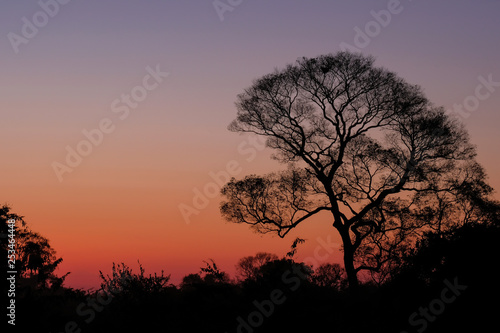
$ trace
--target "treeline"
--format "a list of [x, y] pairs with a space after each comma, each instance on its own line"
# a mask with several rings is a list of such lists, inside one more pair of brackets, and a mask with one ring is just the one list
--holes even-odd
[[[98, 291], [85, 291], [64, 287], [63, 278], [54, 276], [52, 269], [60, 262], [48, 243], [32, 235], [22, 245], [37, 249], [39, 256], [34, 255], [31, 265], [28, 252], [19, 264], [25, 269], [20, 275], [16, 298], [17, 306], [16, 331], [33, 332], [258, 332], [445, 332], [472, 330], [477, 331], [489, 329], [493, 324], [498, 309], [497, 300], [500, 295], [500, 286], [497, 273], [499, 226], [487, 223], [462, 226], [446, 233], [430, 233], [411, 251], [403, 256], [389, 278], [379, 283], [368, 281], [362, 284], [359, 295], [355, 297], [348, 291], [343, 270], [338, 264], [327, 264], [313, 268], [294, 260], [292, 256], [281, 258], [269, 253], [261, 253], [241, 259], [237, 264], [237, 276], [232, 279], [211, 260], [205, 261], [199, 271], [185, 276], [179, 285], [172, 285], [169, 274], [147, 274], [141, 266], [135, 272], [125, 264], [113, 264], [110, 276], [100, 272], [101, 286]], [[4, 207], [1, 216], [4, 221], [10, 213]]]

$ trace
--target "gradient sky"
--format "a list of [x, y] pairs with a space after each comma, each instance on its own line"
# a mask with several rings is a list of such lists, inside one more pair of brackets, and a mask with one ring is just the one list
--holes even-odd
[[[59, 272], [72, 271], [66, 282], [73, 287], [98, 287], [98, 270], [109, 272], [113, 262], [125, 262], [136, 270], [138, 258], [149, 273], [163, 269], [178, 283], [185, 274], [197, 272], [203, 261], [212, 258], [224, 269], [232, 273], [238, 258], [264, 251], [284, 255], [297, 235], [308, 240], [299, 250], [298, 259], [312, 257], [323, 239], [339, 240], [326, 215], [300, 227], [286, 238], [255, 234], [245, 226], [225, 223], [219, 215], [219, 197], [211, 198], [188, 225], [180, 212], [179, 204], [192, 205], [194, 192], [212, 181], [209, 173], [225, 170], [228, 161], [238, 162], [237, 178], [252, 173], [263, 173], [284, 167], [269, 159], [268, 150], [255, 150], [255, 157], [249, 150], [249, 138], [227, 131], [227, 125], [235, 116], [234, 100], [254, 79], [303, 56], [312, 56], [339, 51], [342, 42], [355, 46], [357, 31], [375, 26], [373, 13], [395, 6], [398, 11], [375, 30], [359, 50], [376, 57], [376, 64], [394, 71], [411, 83], [421, 85], [431, 102], [452, 110], [454, 105], [472, 101], [481, 76], [500, 83], [500, 0], [401, 1], [397, 6], [395, 1], [248, 0], [224, 13], [222, 22], [211, 0], [166, 1], [73, 0], [59, 7], [58, 12], [41, 25], [15, 52], [9, 37], [12, 33], [22, 36], [23, 18], [43, 20], [39, 3], [33, 0], [4, 0], [0, 6], [0, 108], [2, 116], [0, 136], [0, 203], [8, 203], [16, 213], [24, 215], [31, 228], [47, 237], [64, 261]], [[487, 170], [491, 186], [500, 190], [499, 123], [500, 87], [492, 87], [488, 97], [480, 101], [463, 121], [478, 149], [478, 159]], [[97, 128], [103, 118], [109, 118], [115, 127], [71, 173], [65, 173], [61, 183], [52, 168], [53, 161], [64, 163], [67, 145], [74, 148], [84, 137], [81, 130]], [[123, 121], [113, 110], [111, 103], [142, 83], [148, 66], [170, 73]], [[322, 261], [341, 262], [338, 250], [327, 256], [322, 251]]]

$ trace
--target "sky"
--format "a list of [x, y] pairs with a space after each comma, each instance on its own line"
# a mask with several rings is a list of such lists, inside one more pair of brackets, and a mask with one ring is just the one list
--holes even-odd
[[298, 59], [349, 49], [376, 57], [376, 64], [395, 72], [410, 83], [420, 85], [428, 98], [436, 105], [444, 107], [464, 122], [478, 151], [478, 161], [485, 167], [491, 186], [500, 190], [499, 155], [500, 55], [500, 1], [492, 0], [383, 0], [369, 1], [285, 0], [175, 0], [122, 0], [3, 0], [0, 6], [0, 157], [0, 203], [9, 204], [14, 212], [24, 216], [31, 228], [48, 238], [63, 260], [59, 272], [71, 271], [65, 284], [78, 288], [95, 288], [99, 286], [98, 270], [109, 273], [113, 262], [124, 262], [137, 271], [139, 259], [148, 274], [164, 270], [177, 284], [185, 274], [196, 273], [209, 257], [232, 275], [237, 259], [263, 251], [285, 255], [296, 236], [307, 239], [296, 257], [313, 263], [342, 262], [338, 238], [327, 215], [321, 216], [298, 227], [285, 238], [254, 233], [246, 226], [225, 222], [220, 215], [218, 189], [229, 176], [241, 178], [249, 174], [262, 174], [285, 167], [270, 159], [271, 152], [257, 138], [229, 132], [226, 127], [236, 117], [235, 98], [257, 78]]

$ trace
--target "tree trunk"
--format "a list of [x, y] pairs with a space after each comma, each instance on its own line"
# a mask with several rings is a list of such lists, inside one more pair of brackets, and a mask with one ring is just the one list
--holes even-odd
[[349, 236], [349, 232], [347, 228], [344, 230], [339, 230], [343, 241], [344, 253], [344, 266], [347, 276], [349, 286], [349, 290], [351, 294], [355, 297], [357, 297], [359, 293], [359, 282], [357, 277], [357, 273], [354, 266], [354, 253], [355, 249], [354, 249]]
[[354, 267], [354, 257], [351, 249], [349, 251], [344, 248], [344, 265], [348, 280], [349, 288], [350, 293], [354, 296], [358, 296], [359, 290], [359, 282], [357, 277], [357, 273]]

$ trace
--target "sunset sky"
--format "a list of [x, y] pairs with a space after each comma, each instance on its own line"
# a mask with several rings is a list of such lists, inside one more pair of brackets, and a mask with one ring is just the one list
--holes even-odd
[[[109, 273], [113, 262], [124, 262], [137, 271], [137, 259], [150, 273], [165, 270], [177, 284], [185, 274], [197, 272], [209, 257], [232, 275], [237, 259], [263, 251], [284, 255], [297, 235], [308, 240], [300, 249], [296, 259], [322, 258], [318, 261], [342, 262], [338, 247], [330, 253], [320, 245], [339, 241], [327, 215], [302, 225], [284, 239], [252, 232], [248, 226], [226, 223], [219, 214], [220, 196], [210, 195], [220, 187], [212, 176], [223, 180], [226, 173], [239, 178], [252, 173], [265, 173], [285, 167], [270, 159], [270, 152], [255, 138], [230, 132], [226, 128], [237, 113], [234, 104], [237, 95], [257, 78], [300, 58], [338, 52], [346, 45], [376, 57], [376, 64], [394, 71], [411, 83], [421, 85], [429, 100], [457, 114], [468, 128], [472, 142], [478, 146], [478, 160], [486, 168], [491, 186], [500, 190], [499, 155], [500, 91], [500, 0], [337, 1], [319, 0], [169, 1], [69, 0], [4, 0], [0, 12], [0, 108], [2, 116], [0, 138], [0, 203], [8, 203], [14, 212], [24, 216], [32, 229], [47, 237], [64, 261], [59, 273], [71, 272], [66, 285], [85, 288], [98, 287], [98, 270]], [[68, 149], [85, 153], [81, 160], [69, 156], [70, 167], [67, 162]], [[187, 206], [198, 212], [186, 218], [180, 211]], [[96, 144], [85, 145], [85, 131]]]

